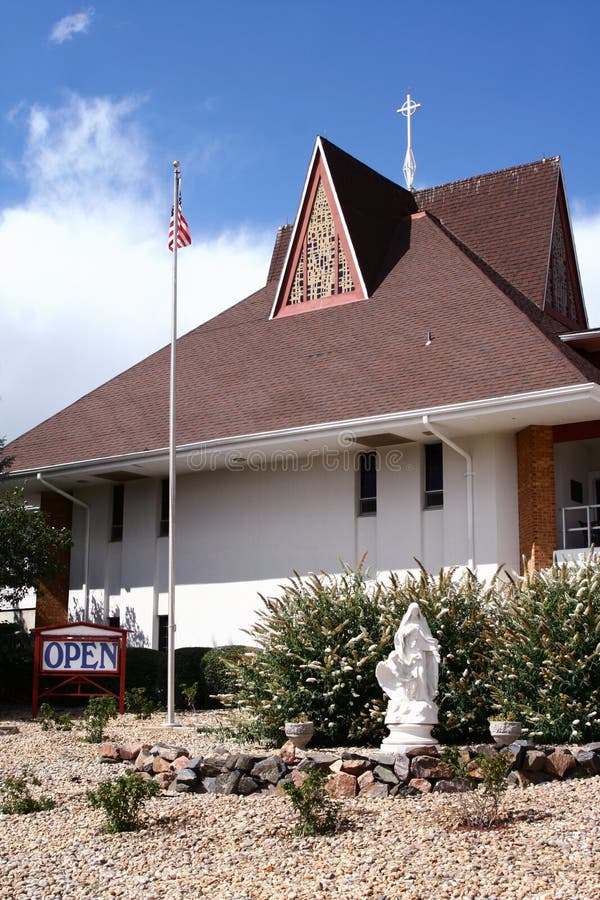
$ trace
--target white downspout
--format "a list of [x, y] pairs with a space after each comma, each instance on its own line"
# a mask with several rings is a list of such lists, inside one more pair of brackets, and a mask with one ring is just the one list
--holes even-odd
[[83, 620], [87, 622], [89, 619], [89, 566], [90, 544], [90, 508], [88, 504], [74, 497], [43, 478], [41, 473], [37, 472], [37, 480], [49, 489], [67, 499], [72, 503], [81, 507], [85, 510], [85, 532], [84, 555], [84, 572], [83, 585], [84, 607]]
[[469, 557], [467, 565], [473, 572], [475, 565], [474, 515], [473, 478], [474, 474], [471, 454], [466, 451], [441, 432], [431, 421], [428, 415], [423, 415], [422, 422], [437, 437], [444, 443], [464, 458], [466, 462], [466, 470], [465, 475], [466, 479], [467, 501], [467, 542]]

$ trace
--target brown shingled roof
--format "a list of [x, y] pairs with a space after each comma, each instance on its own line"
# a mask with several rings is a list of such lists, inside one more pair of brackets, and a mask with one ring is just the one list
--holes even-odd
[[418, 191], [414, 195], [419, 208], [431, 212], [451, 231], [506, 279], [539, 306], [543, 307], [552, 231], [552, 226], [560, 173], [560, 160], [558, 156]]
[[[177, 442], [181, 444], [475, 400], [584, 383], [600, 379], [600, 372], [567, 347], [558, 347], [534, 318], [542, 315], [525, 296], [519, 304], [428, 214], [406, 218], [398, 232], [389, 272], [369, 300], [285, 318], [268, 319], [276, 288], [274, 282], [178, 340]], [[15, 471], [167, 447], [169, 348], [162, 349], [22, 436], [5, 449], [16, 456]], [[424, 348], [424, 337], [430, 329], [436, 336], [431, 346]]]

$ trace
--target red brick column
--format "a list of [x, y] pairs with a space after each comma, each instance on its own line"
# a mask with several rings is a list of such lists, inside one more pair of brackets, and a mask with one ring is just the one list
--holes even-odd
[[[67, 623], [68, 617], [68, 602], [70, 555], [70, 548], [60, 551], [60, 561], [63, 568], [53, 579], [42, 582], [38, 591], [36, 607], [36, 626], [40, 626]], [[72, 527], [72, 504], [66, 499], [55, 493], [41, 493], [41, 508], [50, 524], [59, 527]]]
[[528, 570], [543, 568], [551, 564], [556, 541], [555, 491], [553, 435], [552, 427], [542, 426], [530, 426], [517, 434], [519, 529], [519, 542], [521, 559], [525, 557]]

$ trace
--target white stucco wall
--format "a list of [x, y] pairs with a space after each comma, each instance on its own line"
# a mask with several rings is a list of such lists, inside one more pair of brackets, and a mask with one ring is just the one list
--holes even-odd
[[[317, 459], [295, 471], [279, 465], [276, 469], [200, 472], [177, 478], [176, 646], [248, 643], [243, 630], [250, 626], [259, 603], [258, 594], [273, 595], [292, 572], [340, 571], [341, 561], [355, 566], [364, 553], [372, 574], [413, 569], [417, 557], [429, 571], [467, 562], [465, 462], [456, 452], [444, 446], [444, 508], [437, 510], [423, 510], [423, 445], [409, 444], [380, 451], [377, 515], [357, 517], [356, 453], [340, 457], [337, 465]], [[160, 501], [160, 481], [145, 479], [125, 483], [123, 542], [109, 542], [112, 489], [110, 485], [80, 490], [77, 495], [93, 506], [90, 577], [91, 611], [97, 618], [119, 614], [122, 624], [132, 629], [132, 644], [157, 646], [157, 616], [167, 614], [167, 538], [157, 538]], [[462, 444], [474, 454], [476, 558], [483, 576], [491, 574], [499, 563], [518, 569], [518, 535], [516, 455], [514, 436], [480, 436]], [[72, 612], [81, 607], [83, 515], [74, 510], [70, 603]]]

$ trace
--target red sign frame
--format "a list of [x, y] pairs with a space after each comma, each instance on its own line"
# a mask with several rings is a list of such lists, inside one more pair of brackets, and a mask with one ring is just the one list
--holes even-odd
[[[128, 629], [87, 622], [75, 622], [51, 626], [40, 626], [33, 629], [34, 637], [34, 659], [32, 701], [32, 717], [36, 719], [40, 701], [48, 697], [89, 697], [106, 695], [114, 697], [119, 702], [119, 713], [124, 714], [125, 675], [126, 671], [126, 646]], [[73, 670], [70, 665], [50, 669], [44, 666], [43, 645], [49, 640], [59, 645], [78, 644], [76, 655], [85, 657], [90, 646], [99, 643], [115, 647], [116, 664], [114, 669], [96, 671], [94, 666], [89, 666], [92, 676], [84, 669], [80, 668]], [[120, 681], [118, 693], [99, 683], [95, 679], [109, 679]], [[46, 678], [63, 680], [41, 689], [40, 680]], [[110, 659], [114, 653], [107, 653]]]

